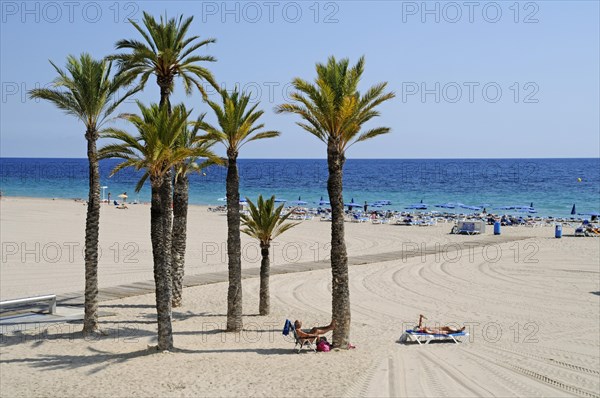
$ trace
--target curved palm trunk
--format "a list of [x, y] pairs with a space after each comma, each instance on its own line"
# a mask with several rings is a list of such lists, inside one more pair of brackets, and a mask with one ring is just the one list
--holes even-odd
[[100, 206], [100, 182], [99, 167], [96, 144], [98, 133], [93, 130], [86, 131], [87, 147], [87, 153], [89, 165], [89, 193], [86, 218], [85, 239], [85, 279], [84, 320], [83, 333], [86, 334], [98, 330], [98, 277], [97, 273], [98, 269], [98, 252], [99, 230]]
[[329, 173], [327, 186], [332, 210], [331, 247], [332, 291], [332, 317], [337, 327], [333, 330], [333, 347], [346, 348], [349, 341], [350, 327], [351, 318], [349, 290], [347, 254], [344, 234], [344, 219], [343, 184], [343, 167], [345, 160], [344, 154], [339, 151], [334, 143], [330, 142], [328, 146], [328, 169]]
[[270, 244], [261, 242], [260, 245], [262, 258], [261, 262], [260, 275], [259, 307], [259, 315], [269, 315], [270, 311], [269, 277], [270, 275], [270, 263], [269, 254]]
[[228, 292], [227, 323], [226, 330], [236, 332], [242, 330], [242, 291], [241, 268], [241, 250], [240, 227], [239, 190], [239, 177], [237, 167], [237, 153], [233, 151], [228, 150], [228, 168], [226, 180], [227, 210], [228, 235], [227, 240], [228, 264], [229, 283]]
[[172, 307], [179, 307], [182, 303], [182, 287], [184, 272], [186, 244], [186, 239], [189, 186], [189, 181], [187, 176], [184, 175], [176, 177], [173, 192], [173, 216], [172, 239], [171, 253], [172, 259]]
[[173, 343], [171, 319], [171, 299], [170, 260], [170, 238], [171, 232], [165, 228], [170, 222], [170, 204], [171, 200], [166, 197], [171, 195], [170, 182], [167, 178], [157, 177], [151, 177], [152, 194], [151, 207], [151, 236], [154, 265], [154, 272], [158, 330], [158, 350], [169, 350], [173, 348]]

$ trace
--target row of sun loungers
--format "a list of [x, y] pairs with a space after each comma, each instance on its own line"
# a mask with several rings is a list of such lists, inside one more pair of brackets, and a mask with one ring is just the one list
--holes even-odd
[[[546, 218], [529, 216], [524, 217], [516, 216], [501, 216], [490, 214], [480, 214], [476, 213], [470, 214], [435, 212], [424, 212], [416, 213], [393, 211], [377, 211], [371, 214], [360, 211], [346, 212], [346, 221], [353, 223], [369, 223], [377, 225], [389, 224], [394, 225], [419, 226], [431, 226], [441, 223], [453, 223], [458, 225], [450, 233], [455, 233], [472, 235], [481, 233], [486, 229], [479, 227], [474, 229], [471, 223], [483, 223], [491, 226], [498, 221], [504, 227], [522, 226], [534, 228], [543, 227], [553, 227], [558, 224], [575, 229], [575, 236], [600, 236], [600, 227], [593, 224], [587, 225], [587, 221], [577, 218], [556, 218], [550, 217]], [[298, 221], [311, 220], [316, 217], [325, 222], [332, 222], [331, 214], [315, 208], [295, 208], [289, 219]], [[208, 207], [209, 212], [226, 213], [226, 206]]]

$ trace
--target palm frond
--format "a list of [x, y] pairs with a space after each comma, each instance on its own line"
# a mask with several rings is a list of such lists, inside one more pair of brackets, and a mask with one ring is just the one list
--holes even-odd
[[258, 109], [258, 103], [248, 107], [250, 100], [250, 95], [245, 93], [240, 93], [236, 88], [231, 94], [225, 90], [220, 90], [221, 100], [221, 104], [210, 100], [206, 101], [213, 111], [217, 119], [218, 126], [214, 126], [204, 122], [198, 123], [201, 129], [206, 132], [207, 139], [222, 143], [228, 150], [230, 148], [236, 152], [244, 145], [249, 142], [261, 139], [271, 138], [281, 135], [276, 131], [259, 131], [265, 126], [258, 122], [264, 112]]
[[54, 63], [50, 61], [57, 74], [53, 82], [53, 88], [36, 89], [29, 91], [29, 97], [33, 99], [45, 99], [68, 114], [76, 117], [84, 123], [88, 132], [97, 132], [122, 102], [137, 92], [135, 88], [118, 97], [118, 91], [127, 84], [121, 77], [111, 77], [112, 64], [108, 59], [96, 60], [86, 53], [82, 53], [78, 58], [70, 54], [67, 58], [65, 69], [61, 69]]
[[275, 208], [275, 195], [266, 200], [259, 194], [256, 204], [246, 197], [250, 214], [242, 214], [241, 217], [243, 227], [240, 231], [258, 240], [262, 243], [268, 244], [273, 239], [300, 223], [284, 223], [291, 213], [282, 216], [283, 205]]
[[296, 123], [303, 129], [329, 145], [336, 145], [342, 153], [353, 144], [390, 132], [388, 127], [379, 127], [370, 129], [365, 132], [360, 132], [364, 124], [379, 114], [376, 108], [384, 102], [394, 98], [395, 94], [391, 92], [384, 92], [388, 83], [379, 83], [369, 88], [362, 96], [358, 91], [358, 85], [364, 71], [365, 60], [362, 56], [355, 65], [351, 66], [348, 59], [342, 59], [338, 61], [335, 57], [329, 57], [326, 63], [317, 63], [316, 68], [317, 76], [312, 84], [300, 78], [293, 79], [292, 84], [295, 90], [290, 96], [292, 103], [281, 104], [274, 109], [278, 113], [289, 113], [298, 115], [304, 121]]
[[128, 39], [119, 40], [115, 47], [119, 50], [128, 50], [128, 52], [109, 55], [108, 60], [115, 60], [119, 69], [118, 74], [123, 76], [129, 84], [139, 78], [139, 86], [144, 87], [151, 73], [158, 77], [157, 81], [170, 86], [169, 90], [174, 89], [172, 83], [177, 76], [181, 78], [186, 94], [190, 94], [195, 86], [206, 99], [206, 93], [202, 86], [203, 81], [215, 86], [217, 85], [211, 71], [198, 65], [203, 62], [214, 62], [215, 58], [209, 55], [197, 55], [198, 51], [215, 42], [215, 39], [208, 39], [200, 40], [200, 36], [189, 36], [188, 32], [194, 17], [185, 18], [181, 16], [174, 18], [160, 17], [158, 21], [150, 14], [144, 11], [141, 25], [131, 20], [130, 22], [144, 40]]

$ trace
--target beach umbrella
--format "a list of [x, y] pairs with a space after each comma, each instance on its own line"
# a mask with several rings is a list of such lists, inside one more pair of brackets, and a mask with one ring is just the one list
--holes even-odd
[[318, 203], [319, 206], [328, 205], [330, 205], [330, 202], [329, 201], [325, 201], [323, 196], [321, 196], [320, 201]]
[[308, 202], [302, 200], [301, 197], [302, 196], [299, 196], [297, 201], [295, 201], [297, 204], [302, 205], [306, 205]]
[[363, 206], [357, 203], [351, 202], [349, 203], [344, 204], [344, 206], [353, 207], [361, 207]]
[[427, 205], [425, 204], [417, 203], [419, 204], [412, 204], [405, 207], [405, 209], [423, 210], [427, 209]]
[[586, 215], [598, 217], [600, 216], [600, 213], [598, 212], [591, 212], [587, 213], [577, 213], [580, 215]]
[[523, 206], [519, 206], [521, 207], [516, 207], [516, 211], [521, 212], [523, 212], [536, 213], [537, 211], [531, 207]]
[[354, 198], [352, 198], [350, 203], [343, 204], [345, 205], [343, 206], [354, 207], [363, 207], [363, 206], [359, 204], [354, 202]]
[[496, 209], [501, 210], [512, 210], [516, 207], [514, 206], [499, 206], [501, 207], [497, 207]]
[[466, 205], [461, 203], [459, 207], [460, 207], [464, 209], [473, 210], [482, 210], [482, 208], [477, 206]]
[[290, 204], [301, 205], [301, 206], [309, 204], [305, 201], [302, 201], [300, 196], [299, 195], [298, 200], [289, 202]]
[[117, 196], [122, 199], [123, 199], [123, 203], [124, 201], [125, 203], [128, 196], [124, 193]]
[[571, 211], [571, 215], [575, 215], [576, 213], [576, 208], [575, 204], [574, 204]]
[[531, 202], [530, 207], [533, 208], [534, 206], [533, 207], [533, 202]]
[[276, 198], [274, 202], [276, 203], [280, 203], [287, 202], [287, 200], [286, 199], [282, 199]]

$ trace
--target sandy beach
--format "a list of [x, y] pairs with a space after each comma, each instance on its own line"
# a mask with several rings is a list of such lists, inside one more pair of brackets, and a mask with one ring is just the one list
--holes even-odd
[[[301, 319], [306, 327], [329, 323], [331, 314], [331, 275], [328, 269], [271, 276], [271, 316], [258, 317], [258, 278], [244, 279], [244, 331], [239, 334], [224, 334], [227, 284], [221, 283], [185, 288], [183, 306], [173, 311], [175, 351], [161, 354], [147, 348], [156, 342], [156, 316], [153, 293], [101, 302], [101, 326], [107, 335], [90, 341], [80, 337], [80, 324], [40, 325], [32, 330], [2, 330], [0, 350], [0, 390], [2, 397], [58, 396], [346, 396], [393, 397], [564, 396], [600, 397], [600, 239], [572, 237], [573, 230], [565, 226], [563, 239], [555, 239], [553, 227], [505, 227], [500, 237], [494, 236], [490, 227], [483, 236], [449, 235], [452, 223], [426, 227], [345, 223], [349, 258], [403, 251], [412, 255], [388, 261], [351, 265], [352, 341], [356, 349], [321, 353], [293, 353], [293, 341], [281, 334], [285, 319]], [[86, 205], [70, 200], [2, 198], [0, 202], [0, 232], [2, 247], [0, 294], [2, 300], [41, 294], [61, 294], [83, 290], [83, 244]], [[149, 233], [149, 205], [137, 204], [124, 211], [105, 204], [101, 209], [99, 279], [101, 288], [152, 280], [152, 263]], [[186, 275], [226, 271], [226, 217], [201, 206], [190, 206]], [[281, 237], [272, 252], [272, 267], [327, 260], [330, 223], [308, 220]], [[402, 330], [413, 327], [420, 314], [426, 315], [428, 324], [465, 325], [470, 336], [461, 343], [398, 344]], [[259, 267], [258, 245], [243, 235], [242, 267], [250, 269]], [[468, 250], [456, 248], [468, 241], [486, 242]]]

